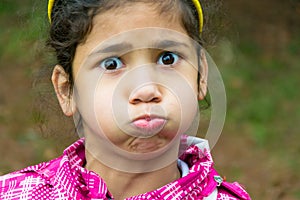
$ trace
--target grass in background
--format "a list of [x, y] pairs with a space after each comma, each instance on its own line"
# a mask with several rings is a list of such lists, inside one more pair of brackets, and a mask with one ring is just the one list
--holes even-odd
[[[37, 124], [46, 124], [49, 119], [41, 112], [37, 108], [41, 107], [40, 96], [34, 86], [35, 81], [44, 78], [43, 74], [39, 75], [40, 71], [45, 65], [49, 65], [49, 56], [45, 57], [49, 53], [45, 46], [46, 32], [49, 25], [47, 19], [45, 1], [26, 0], [20, 1], [2, 0], [0, 4], [0, 105], [0, 151], [5, 153], [0, 164], [0, 174], [6, 173], [30, 165], [47, 160], [52, 159], [63, 148], [62, 144], [58, 145], [55, 140], [59, 137], [58, 133], [53, 139], [48, 132], [40, 132]], [[53, 95], [53, 91], [39, 84], [41, 95], [47, 95], [47, 97]], [[51, 86], [49, 77], [46, 77], [47, 87]], [[53, 113], [57, 104], [52, 103], [49, 107], [52, 107]], [[60, 139], [65, 138], [63, 135]]]
[[[247, 144], [239, 150], [247, 154], [247, 150], [253, 153], [250, 157], [253, 161], [247, 164], [249, 175], [254, 170], [252, 180], [255, 182], [260, 180], [258, 176], [262, 177], [261, 184], [265, 185], [263, 191], [254, 185], [252, 189], [254, 194], [255, 199], [299, 199], [299, 194], [298, 189], [299, 185], [296, 180], [300, 179], [300, 174], [299, 170], [300, 160], [298, 156], [300, 152], [299, 141], [300, 103], [299, 105], [300, 93], [298, 87], [300, 84], [300, 80], [299, 76], [300, 72], [299, 63], [300, 47], [299, 43], [300, 39], [297, 32], [291, 32], [291, 35], [286, 45], [279, 52], [266, 52], [261, 44], [255, 41], [241, 40], [238, 42], [232, 42], [227, 39], [223, 39], [212, 52], [218, 64], [224, 80], [228, 99], [228, 103], [226, 123], [233, 137], [249, 137], [253, 144]], [[246, 171], [241, 171], [241, 165], [233, 166], [229, 166], [231, 175], [237, 177], [243, 177]], [[258, 170], [259, 168], [262, 174], [260, 176]]]

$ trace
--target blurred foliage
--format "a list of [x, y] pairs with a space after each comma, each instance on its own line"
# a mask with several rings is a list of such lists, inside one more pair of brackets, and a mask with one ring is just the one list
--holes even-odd
[[[228, 99], [228, 112], [223, 133], [216, 147], [213, 151], [218, 168], [231, 179], [236, 179], [243, 183], [254, 199], [299, 199], [300, 175], [298, 167], [300, 163], [299, 156], [300, 151], [299, 138], [300, 106], [299, 102], [300, 69], [299, 65], [300, 45], [300, 0], [281, 1], [277, 0], [247, 1], [227, 0], [224, 3], [226, 16], [224, 33], [217, 44], [209, 50], [223, 76]], [[53, 65], [53, 60], [48, 51], [44, 46], [48, 25], [45, 9], [46, 0], [0, 0], [0, 136], [0, 151], [3, 156], [0, 162], [0, 173], [6, 173], [45, 160], [49, 160], [60, 154], [63, 149], [75, 139], [73, 131], [71, 126], [61, 130], [60, 125], [71, 124], [71, 119], [62, 120], [49, 80], [48, 73], [40, 69]]]

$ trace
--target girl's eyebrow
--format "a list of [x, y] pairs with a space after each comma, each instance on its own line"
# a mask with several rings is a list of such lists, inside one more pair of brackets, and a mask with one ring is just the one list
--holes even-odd
[[133, 48], [133, 45], [129, 43], [123, 42], [122, 43], [112, 44], [113, 45], [106, 46], [92, 53], [91, 54], [91, 55], [101, 53], [109, 53], [124, 52], [128, 51]]
[[[107, 46], [104, 47], [93, 52], [89, 55], [89, 57], [94, 55], [97, 54], [113, 53], [128, 52], [134, 49], [134, 45], [130, 43], [126, 42], [121, 42], [123, 43], [118, 43]], [[140, 47], [137, 47], [137, 49], [149, 48], [158, 49], [166, 49], [172, 47], [182, 47], [189, 48], [189, 45], [183, 42], [180, 42], [172, 40], [161, 40], [157, 41], [154, 41], [152, 44], [148, 45], [144, 45], [144, 46], [139, 44]]]
[[163, 40], [159, 41], [156, 41], [154, 44], [153, 48], [162, 49], [164, 49], [172, 47], [189, 47], [189, 45], [183, 42], [180, 42], [172, 40]]

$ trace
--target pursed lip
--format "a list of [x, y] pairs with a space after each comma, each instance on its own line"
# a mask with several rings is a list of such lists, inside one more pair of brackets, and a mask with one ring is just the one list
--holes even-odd
[[144, 115], [140, 115], [142, 116], [136, 117], [133, 121], [133, 122], [139, 120], [143, 119], [146, 120], [151, 121], [153, 119], [165, 119], [165, 117], [157, 116], [159, 115], [155, 115], [151, 114], [153, 115], [146, 114]]
[[140, 131], [153, 134], [159, 132], [165, 125], [167, 121], [168, 120], [164, 117], [159, 116], [155, 115], [143, 115], [134, 119], [131, 124]]

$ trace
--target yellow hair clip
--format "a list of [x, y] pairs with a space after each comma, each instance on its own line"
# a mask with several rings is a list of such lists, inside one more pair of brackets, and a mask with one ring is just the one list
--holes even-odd
[[199, 0], [192, 0], [192, 1], [194, 4], [197, 10], [199, 19], [199, 29], [200, 33], [202, 33], [203, 25], [203, 13], [201, 5]]
[[51, 16], [52, 10], [54, 3], [55, 0], [49, 0], [48, 3], [48, 17], [50, 24], [51, 22]]
[[[192, 0], [193, 3], [196, 8], [197, 12], [198, 12], [199, 20], [199, 30], [201, 34], [203, 27], [203, 13], [201, 5], [199, 0]], [[51, 16], [53, 5], [55, 0], [49, 0], [48, 3], [48, 17], [51, 24]]]

